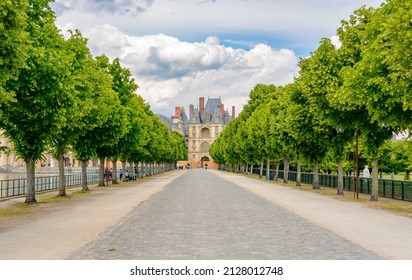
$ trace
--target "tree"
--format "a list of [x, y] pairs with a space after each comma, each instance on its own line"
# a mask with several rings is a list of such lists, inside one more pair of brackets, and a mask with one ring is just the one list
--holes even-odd
[[388, 141], [383, 145], [381, 153], [380, 162], [381, 169], [382, 169], [386, 172], [390, 172], [394, 174], [405, 172], [404, 180], [410, 180], [410, 172], [412, 169], [412, 142], [407, 139], [402, 140], [398, 140], [394, 141], [392, 140]]
[[[104, 81], [105, 75], [96, 70], [97, 66], [87, 46], [87, 40], [81, 36], [81, 32], [77, 30], [71, 33], [71, 37], [65, 42], [65, 54], [69, 60], [70, 76], [72, 87], [69, 89], [65, 89], [66, 99], [70, 99], [70, 105], [63, 113], [66, 120], [62, 129], [56, 132], [52, 140], [51, 151], [54, 156], [59, 161], [59, 196], [66, 196], [65, 187], [64, 160], [64, 156], [70, 149], [76, 139], [87, 131], [101, 124], [100, 118], [95, 118], [96, 113], [92, 111], [99, 109], [95, 106], [101, 101], [96, 100], [108, 90], [101, 87], [110, 83]], [[101, 92], [97, 93], [94, 92], [97, 88]], [[100, 77], [92, 77], [96, 75], [97, 73]]]
[[127, 160], [128, 155], [133, 146], [133, 143], [138, 141], [139, 135], [139, 124], [136, 116], [143, 112], [141, 106], [142, 100], [137, 100], [136, 91], [138, 87], [128, 68], [123, 68], [120, 64], [120, 60], [117, 58], [110, 63], [108, 58], [104, 55], [97, 58], [102, 68], [106, 69], [112, 78], [112, 90], [117, 93], [121, 104], [124, 108], [125, 112], [124, 112], [127, 116], [122, 124], [127, 132], [121, 137], [117, 143], [113, 145], [109, 151], [112, 160], [114, 177], [113, 179], [113, 183], [117, 183], [117, 162], [119, 157], [124, 160]]
[[72, 148], [77, 159], [82, 162], [82, 191], [88, 191], [87, 180], [87, 165], [88, 161], [97, 156], [97, 148], [101, 143], [101, 138], [98, 134], [105, 132], [108, 128], [109, 120], [115, 112], [114, 111], [116, 106], [120, 106], [120, 102], [118, 96], [112, 89], [112, 79], [105, 69], [101, 68], [97, 61], [92, 58], [85, 62], [85, 76], [80, 85], [78, 85], [78, 90], [84, 92], [91, 101], [87, 103], [88, 113], [83, 120], [86, 125], [78, 137], [74, 138], [71, 144]]
[[399, 125], [392, 121], [394, 110], [389, 117], [383, 117], [386, 113], [378, 113], [385, 111], [385, 107], [392, 107], [391, 102], [382, 95], [382, 91], [374, 85], [374, 80], [371, 76], [361, 74], [368, 70], [364, 68], [371, 68], [367, 61], [368, 56], [379, 60], [376, 52], [372, 51], [371, 46], [382, 31], [373, 24], [376, 19], [377, 11], [371, 8], [367, 9], [363, 7], [355, 12], [351, 17], [350, 22], [342, 21], [342, 27], [337, 31], [342, 42], [342, 46], [339, 52], [343, 63], [343, 67], [340, 74], [343, 81], [335, 99], [335, 105], [338, 104], [339, 109], [352, 112], [353, 116], [353, 125], [355, 129], [356, 144], [360, 137], [364, 139], [369, 155], [372, 160], [372, 184], [371, 201], [378, 201], [378, 151], [382, 144], [388, 139], [392, 137], [392, 132], [396, 132], [399, 128]]
[[252, 113], [246, 122], [245, 125], [248, 131], [247, 138], [246, 140], [249, 145], [250, 152], [258, 159], [266, 159], [267, 171], [266, 178], [269, 179], [270, 162], [279, 159], [282, 154], [282, 147], [279, 141], [279, 129], [276, 127], [278, 123], [277, 117], [279, 112], [279, 99], [278, 101], [279, 90], [273, 85], [267, 85], [267, 91], [270, 95], [267, 102], [261, 103]]
[[185, 140], [182, 135], [174, 131], [170, 133], [168, 138], [170, 139], [168, 141], [171, 145], [172, 151], [171, 156], [168, 160], [169, 163], [174, 162], [181, 160], [187, 160], [188, 156], [188, 153], [186, 145]]
[[66, 79], [70, 76], [69, 62], [64, 52], [64, 40], [54, 23], [54, 14], [48, 5], [48, 1], [39, 1], [30, 0], [26, 8], [27, 20], [26, 32], [30, 35], [31, 43], [27, 52], [26, 66], [17, 73], [14, 79], [9, 79], [4, 87], [8, 93], [15, 92], [10, 102], [0, 105], [2, 114], [0, 127], [5, 129], [5, 135], [13, 142], [16, 153], [25, 160], [27, 172], [27, 188], [26, 203], [35, 203], [35, 162], [41, 158], [46, 146], [50, 144], [53, 135], [62, 130], [66, 122], [64, 111], [70, 106], [71, 100], [67, 98], [65, 90], [71, 88], [70, 79]]

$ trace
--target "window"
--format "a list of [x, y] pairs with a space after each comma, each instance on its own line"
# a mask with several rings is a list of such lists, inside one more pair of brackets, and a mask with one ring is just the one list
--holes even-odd
[[210, 147], [209, 143], [205, 142], [204, 141], [201, 145], [201, 152], [204, 153], [208, 153], [210, 148]]
[[207, 128], [203, 128], [201, 131], [201, 137], [202, 139], [206, 139], [211, 138], [210, 134], [210, 130]]

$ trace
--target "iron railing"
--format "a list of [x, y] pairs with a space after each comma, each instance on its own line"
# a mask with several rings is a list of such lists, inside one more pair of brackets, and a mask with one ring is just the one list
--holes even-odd
[[[27, 180], [24, 178], [20, 178], [17, 179], [0, 180], [0, 199], [9, 197], [18, 196], [26, 194], [27, 190]], [[56, 176], [38, 177], [35, 178], [35, 188], [36, 192], [52, 190], [59, 188], [59, 177], [57, 174]], [[71, 174], [69, 175], [65, 175], [65, 179], [66, 187], [81, 185], [82, 183], [82, 174]], [[94, 182], [98, 182], [99, 178], [99, 173], [91, 173], [87, 175], [87, 182], [90, 183]]]
[[[389, 198], [407, 201], [412, 201], [412, 181], [395, 180], [387, 179], [379, 179], [379, 185], [378, 194], [379, 196]], [[320, 185], [324, 187], [337, 188], [338, 176], [329, 174], [319, 174]], [[359, 193], [367, 194], [371, 194], [372, 178], [367, 178], [359, 177], [358, 181], [359, 183]], [[351, 176], [344, 176], [343, 187], [344, 191], [354, 191], [355, 177]], [[313, 173], [305, 172], [301, 172], [301, 182], [307, 184], [312, 184], [313, 180]], [[287, 180], [296, 182], [297, 175], [297, 171], [289, 171]], [[270, 168], [269, 179], [273, 181], [275, 172], [275, 171]], [[284, 179], [284, 174], [283, 170], [279, 170], [278, 179]], [[253, 174], [260, 174], [260, 168], [253, 168]], [[266, 176], [266, 168], [263, 171], [263, 176]]]

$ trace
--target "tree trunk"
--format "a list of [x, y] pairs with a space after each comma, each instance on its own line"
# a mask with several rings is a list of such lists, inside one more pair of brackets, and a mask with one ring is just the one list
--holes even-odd
[[378, 179], [378, 160], [377, 158], [373, 158], [372, 161], [372, 184], [370, 201], [378, 201], [378, 188], [379, 184]]
[[280, 164], [278, 160], [276, 163], [276, 168], [274, 176], [274, 181], [277, 181], [278, 180], [279, 170], [279, 166]]
[[81, 161], [82, 173], [82, 190], [83, 192], [87, 192], [89, 191], [87, 179], [87, 169], [88, 161]]
[[100, 158], [99, 161], [100, 161], [99, 172], [99, 182], [98, 186], [105, 186], [104, 177], [105, 173], [104, 175], [104, 168], [105, 158]]
[[271, 160], [267, 159], [266, 168], [266, 179], [269, 180], [270, 180], [270, 161]]
[[288, 174], [289, 170], [290, 158], [288, 155], [284, 155], [284, 175], [283, 182], [287, 184], [288, 182]]
[[113, 177], [112, 178], [112, 184], [119, 184], [118, 180], [117, 171], [117, 159], [113, 159], [112, 162], [113, 169], [112, 172]]
[[65, 186], [66, 188], [65, 179], [65, 170], [64, 166], [65, 162], [64, 157], [64, 153], [61, 151], [59, 151], [58, 154], [59, 173], [59, 191], [58, 196], [66, 196], [66, 195]]
[[410, 170], [406, 170], [404, 178], [404, 180], [409, 181], [410, 179]]
[[313, 175], [314, 175], [313, 182], [313, 189], [320, 189], [319, 178], [319, 163], [316, 159], [314, 166], [314, 170]]
[[28, 204], [32, 204], [37, 202], [35, 196], [35, 159], [33, 158], [27, 158], [29, 159], [25, 159], [26, 166], [27, 184], [27, 190], [25, 203]]
[[122, 161], [122, 176], [121, 181], [124, 182], [126, 181], [126, 161]]
[[297, 157], [297, 171], [296, 186], [301, 186], [301, 164], [300, 155], [298, 152]]
[[134, 162], [134, 168], [133, 173], [135, 169], [136, 171], [135, 176], [136, 174], [136, 180], [139, 176], [138, 177], [139, 171], [139, 162]]
[[339, 159], [338, 168], [338, 178], [337, 193], [338, 195], [342, 195], [344, 194], [343, 189], [343, 164], [342, 159]]
[[140, 162], [140, 177], [143, 178], [144, 176], [144, 163], [142, 162]]
[[260, 169], [259, 178], [262, 178], [263, 176], [263, 172], [264, 160], [262, 157], [260, 165]]

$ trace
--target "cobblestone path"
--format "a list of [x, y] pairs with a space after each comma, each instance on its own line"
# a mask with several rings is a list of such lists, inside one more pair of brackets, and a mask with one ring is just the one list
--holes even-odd
[[98, 240], [87, 245], [70, 255], [67, 259], [117, 259], [121, 260], [144, 259], [174, 260], [183, 259], [195, 260], [222, 259], [276, 259], [298, 260], [305, 259], [318, 260], [347, 259], [381, 259], [380, 256], [357, 245], [276, 205], [217, 176], [206, 170], [197, 169], [188, 171], [169, 184], [165, 189], [137, 207], [122, 222], [103, 233]]

